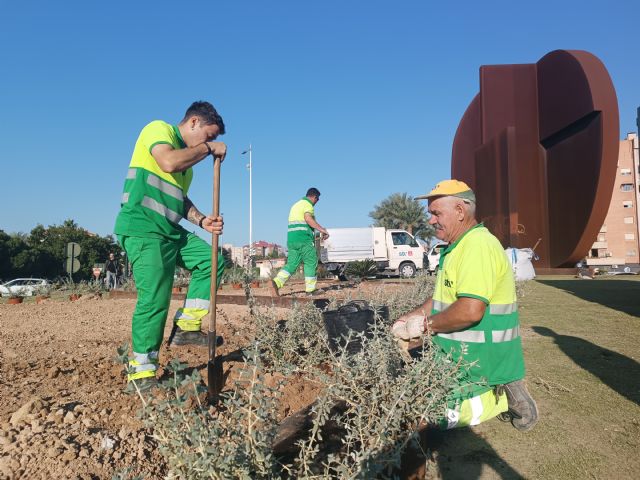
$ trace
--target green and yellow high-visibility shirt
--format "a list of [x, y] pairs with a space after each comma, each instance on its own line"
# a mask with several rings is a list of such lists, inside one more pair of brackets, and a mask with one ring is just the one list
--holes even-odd
[[288, 226], [287, 243], [305, 243], [313, 240], [314, 235], [313, 230], [306, 222], [304, 217], [306, 213], [310, 213], [313, 218], [315, 218], [313, 203], [305, 196], [291, 207], [288, 220]]
[[178, 225], [184, 214], [184, 200], [193, 177], [193, 173], [191, 168], [179, 173], [167, 173], [161, 170], [151, 153], [152, 148], [159, 144], [169, 144], [175, 149], [182, 149], [186, 146], [177, 127], [162, 121], [153, 121], [143, 128], [136, 142], [124, 186], [120, 212], [116, 220], [114, 232], [119, 235], [177, 239], [183, 229]]
[[[433, 299], [432, 314], [444, 311], [460, 297], [478, 298], [486, 304], [485, 314], [479, 323], [465, 330], [434, 335], [433, 340], [445, 353], [451, 353], [454, 361], [461, 359], [466, 363], [472, 363], [458, 392], [454, 392], [454, 396], [464, 399], [483, 393], [496, 386], [524, 378], [524, 364], [518, 317], [514, 275], [502, 245], [481, 223], [468, 230], [460, 238], [441, 253], [439, 268]], [[480, 386], [473, 383], [485, 383]]]

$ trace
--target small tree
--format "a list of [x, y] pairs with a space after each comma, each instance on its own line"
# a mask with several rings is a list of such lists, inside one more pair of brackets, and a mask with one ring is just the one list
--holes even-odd
[[362, 280], [371, 277], [375, 277], [378, 271], [377, 265], [375, 261], [371, 259], [364, 259], [366, 260], [349, 262], [345, 268], [345, 275], [349, 278], [353, 278], [358, 280]]
[[423, 205], [417, 200], [406, 193], [394, 193], [375, 206], [373, 211], [368, 214], [375, 222], [373, 225], [390, 229], [403, 229], [415, 236], [426, 238], [433, 235], [434, 229], [429, 225], [427, 213]]

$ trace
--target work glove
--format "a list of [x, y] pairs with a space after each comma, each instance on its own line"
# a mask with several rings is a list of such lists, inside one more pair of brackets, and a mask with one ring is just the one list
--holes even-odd
[[399, 320], [395, 322], [392, 328], [392, 332], [394, 336], [403, 340], [409, 340], [413, 338], [418, 338], [424, 334], [424, 329], [425, 319], [424, 315], [413, 315], [404, 320]]

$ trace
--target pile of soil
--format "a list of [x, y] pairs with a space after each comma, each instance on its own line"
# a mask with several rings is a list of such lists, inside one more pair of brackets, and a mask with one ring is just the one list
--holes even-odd
[[[41, 303], [30, 301], [17, 305], [0, 304], [0, 448], [0, 479], [29, 478], [75, 478], [80, 479], [107, 478], [128, 468], [130, 474], [142, 474], [144, 478], [160, 478], [166, 473], [166, 467], [150, 435], [136, 415], [141, 405], [138, 396], [128, 396], [122, 393], [125, 382], [122, 365], [115, 362], [117, 348], [131, 338], [131, 315], [135, 306], [135, 299], [102, 297], [85, 295], [72, 303], [67, 296], [49, 299]], [[253, 336], [252, 321], [246, 305], [218, 305], [218, 331], [226, 338], [220, 353], [225, 354], [246, 346]], [[303, 377], [289, 378], [279, 412], [283, 417], [308, 405], [317, 397], [317, 386]], [[168, 347], [162, 346], [160, 354], [160, 365], [166, 365], [175, 356], [206, 377], [207, 351], [204, 347]], [[293, 282], [281, 293], [296, 296], [304, 293], [304, 285]], [[169, 315], [170, 319], [183, 302], [173, 299]], [[268, 295], [268, 288], [259, 288], [255, 295]], [[233, 369], [239, 365], [229, 361], [224, 369]], [[169, 335], [171, 320], [165, 328], [165, 340]], [[285, 319], [287, 310], [275, 309]], [[326, 290], [343, 290], [329, 286]]]
[[[166, 472], [166, 467], [149, 434], [135, 414], [141, 406], [139, 398], [121, 393], [125, 383], [122, 366], [114, 361], [117, 347], [129, 340], [131, 316], [136, 302], [132, 299], [113, 300], [94, 298], [76, 302], [52, 300], [41, 304], [0, 305], [0, 475], [0, 479], [29, 478], [66, 478], [79, 479], [108, 478], [130, 466], [130, 474], [141, 474], [146, 478], [161, 478]], [[220, 305], [218, 318], [219, 328], [226, 341], [221, 351], [225, 353], [247, 345], [251, 335], [248, 307], [232, 305]], [[162, 346], [160, 362], [162, 366], [175, 357], [195, 368], [206, 378], [207, 350], [203, 347], [166, 347]], [[304, 384], [293, 382], [290, 394], [283, 397], [292, 400], [291, 405], [283, 405], [283, 412], [300, 409], [313, 393], [306, 395]], [[172, 300], [170, 318], [182, 302]], [[169, 335], [169, 321], [164, 336]]]
[[[140, 398], [121, 393], [125, 383], [123, 366], [115, 361], [117, 347], [130, 340], [131, 316], [135, 306], [135, 299], [110, 299], [105, 296], [84, 296], [75, 302], [55, 297], [42, 303], [28, 302], [17, 305], [0, 304], [0, 448], [0, 480], [23, 478], [45, 479], [56, 478], [84, 479], [109, 478], [128, 469], [131, 475], [141, 474], [145, 478], [159, 478], [166, 474], [166, 466], [151, 436], [136, 415], [141, 406]], [[220, 353], [225, 354], [246, 346], [252, 337], [252, 323], [247, 306], [222, 304], [218, 308], [218, 331], [226, 339]], [[318, 395], [318, 386], [301, 378], [292, 378], [286, 387], [280, 412], [283, 417], [312, 403]], [[165, 365], [175, 356], [206, 377], [207, 350], [203, 347], [168, 347], [161, 347], [160, 364]], [[303, 294], [304, 286], [293, 283], [283, 293], [294, 295]], [[173, 300], [169, 314], [170, 320], [181, 302]], [[238, 364], [226, 363], [224, 369], [237, 369]], [[255, 295], [268, 295], [267, 288], [261, 288]], [[278, 315], [286, 317], [286, 309], [275, 309]], [[169, 334], [171, 324], [169, 319], [165, 331], [165, 340]], [[327, 291], [346, 292], [328, 285]], [[358, 289], [347, 288], [347, 294], [356, 294]], [[358, 288], [374, 288], [365, 285]]]

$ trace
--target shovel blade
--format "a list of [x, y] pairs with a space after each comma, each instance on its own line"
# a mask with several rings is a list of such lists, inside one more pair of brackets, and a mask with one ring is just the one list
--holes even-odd
[[207, 365], [208, 381], [208, 394], [210, 401], [214, 401], [222, 391], [224, 386], [223, 360], [221, 356], [216, 356], [213, 361], [209, 361]]

